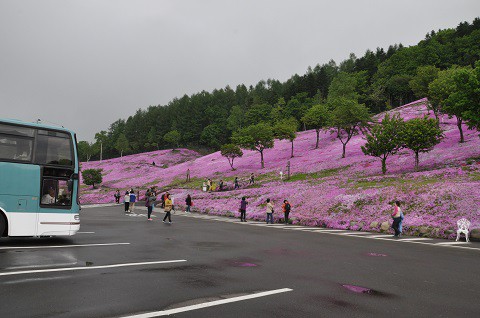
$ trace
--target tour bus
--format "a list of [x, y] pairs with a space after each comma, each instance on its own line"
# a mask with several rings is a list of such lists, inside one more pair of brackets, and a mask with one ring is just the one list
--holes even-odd
[[76, 136], [73, 132], [63, 128], [50, 126], [38, 123], [30, 123], [14, 120], [0, 119], [0, 236], [56, 236], [73, 235], [80, 229], [79, 204], [79, 165], [76, 144]]

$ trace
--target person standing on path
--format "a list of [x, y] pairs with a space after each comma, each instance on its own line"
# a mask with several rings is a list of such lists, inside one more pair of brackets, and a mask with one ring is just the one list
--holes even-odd
[[400, 203], [399, 201], [395, 201], [394, 206], [394, 211], [391, 216], [392, 216], [393, 220], [392, 227], [393, 228], [395, 232], [394, 237], [398, 237], [401, 235], [400, 226], [402, 211], [400, 207]]
[[291, 208], [291, 206], [289, 202], [285, 199], [283, 204], [282, 207], [284, 214], [285, 225], [286, 224], [288, 224], [289, 219], [289, 215]]
[[266, 201], [266, 211], [267, 215], [266, 222], [268, 224], [270, 220], [271, 225], [272, 223], [273, 225], [273, 220], [274, 206], [272, 202], [271, 202], [269, 198]]
[[171, 224], [171, 214], [172, 206], [173, 206], [172, 202], [170, 198], [170, 195], [167, 193], [165, 201], [165, 205], [164, 210], [166, 213], [164, 218], [163, 219], [163, 223], [165, 223], [165, 221], [167, 218], [168, 217], [169, 222], [167, 223]]
[[249, 181], [249, 184], [254, 184], [255, 182], [255, 180], [254, 173], [251, 173]]
[[186, 200], [185, 199], [186, 207], [186, 211], [184, 212], [189, 213], [191, 212], [190, 209], [192, 205], [192, 200], [190, 194], [188, 194]]
[[115, 201], [118, 205], [120, 203], [120, 199], [121, 195], [120, 196], [120, 191], [117, 189], [114, 195]]
[[128, 213], [129, 211], [130, 194], [129, 193], [127, 190], [124, 197], [125, 213]]
[[146, 197], [146, 203], [148, 214], [148, 220], [151, 221], [152, 221], [151, 215], [153, 211], [154, 204], [156, 199], [154, 192], [150, 191], [149, 191], [147, 196]]
[[129, 210], [132, 214], [134, 211], [136, 199], [136, 196], [134, 191], [132, 189], [130, 192], [130, 203]]
[[241, 222], [246, 222], [246, 210], [248, 203], [245, 197], [242, 197], [240, 204], [240, 206], [239, 210], [241, 214], [240, 217]]

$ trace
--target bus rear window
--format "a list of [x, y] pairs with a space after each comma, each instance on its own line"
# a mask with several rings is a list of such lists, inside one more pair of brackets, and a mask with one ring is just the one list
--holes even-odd
[[71, 139], [70, 139], [68, 134], [56, 133], [55, 136], [45, 135], [40, 134], [40, 130], [37, 136], [36, 159], [35, 158], [36, 163], [41, 164], [61, 165], [66, 166], [72, 166], [74, 162], [73, 159], [73, 152]]
[[7, 134], [20, 136], [29, 137], [34, 137], [34, 129], [31, 128], [18, 126], [14, 125], [0, 124], [0, 134]]
[[27, 162], [30, 162], [32, 157], [33, 139], [25, 138], [20, 137], [11, 135], [4, 135], [0, 133], [0, 159], [7, 160]]

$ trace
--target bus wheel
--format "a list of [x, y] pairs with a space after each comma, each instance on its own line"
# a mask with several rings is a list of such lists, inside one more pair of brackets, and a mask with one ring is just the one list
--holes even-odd
[[4, 233], [6, 226], [6, 221], [3, 215], [2, 214], [1, 212], [0, 215], [0, 237], [2, 237]]

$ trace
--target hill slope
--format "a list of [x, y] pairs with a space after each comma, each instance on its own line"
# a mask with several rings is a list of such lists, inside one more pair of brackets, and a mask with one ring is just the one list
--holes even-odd
[[[404, 150], [387, 160], [387, 174], [382, 176], [380, 160], [364, 155], [359, 147], [365, 143], [363, 136], [356, 136], [347, 144], [346, 158], [341, 159], [342, 145], [335, 136], [327, 132], [320, 134], [319, 149], [315, 149], [315, 131], [300, 132], [294, 143], [296, 157], [290, 158], [290, 141], [275, 141], [275, 148], [265, 150], [265, 169], [260, 169], [260, 157], [258, 152], [244, 151], [244, 157], [236, 159], [234, 166], [237, 170], [232, 172], [227, 161], [219, 152], [201, 157], [187, 150], [182, 150], [177, 154], [166, 151], [161, 152], [163, 157], [173, 156], [171, 163], [178, 163], [164, 168], [153, 167], [148, 164], [152, 160], [146, 159], [139, 166], [140, 158], [150, 157], [146, 154], [115, 159], [101, 163], [105, 166], [104, 188], [90, 193], [86, 192], [82, 195], [82, 202], [112, 202], [114, 188], [144, 187], [154, 184], [170, 189], [175, 195], [176, 203], [183, 203], [188, 192], [193, 196], [196, 209], [216, 214], [236, 215], [240, 197], [247, 196], [250, 205], [246, 217], [264, 219], [264, 203], [267, 198], [272, 198], [279, 212], [282, 200], [288, 197], [293, 207], [291, 215], [294, 222], [308, 225], [379, 231], [382, 222], [390, 222], [391, 200], [404, 201], [406, 218], [404, 222], [406, 233], [444, 237], [453, 236], [452, 231], [458, 218], [465, 217], [471, 220], [474, 226], [480, 226], [480, 142], [477, 131], [465, 131], [465, 143], [459, 144], [459, 134], [455, 120], [441, 117], [441, 125], [445, 132], [445, 139], [430, 152], [420, 155], [420, 171], [414, 172], [414, 155], [410, 150]], [[244, 185], [240, 190], [205, 193], [200, 190], [203, 179], [207, 178], [227, 180], [230, 188], [234, 176], [240, 176]], [[423, 116], [428, 113], [424, 99], [395, 109], [405, 119]], [[286, 173], [285, 166], [290, 161], [292, 179], [280, 180], [279, 171]], [[249, 187], [244, 184], [252, 171], [257, 176], [255, 185]], [[83, 168], [102, 167], [98, 162], [83, 163]], [[187, 169], [190, 169], [192, 181], [188, 183], [184, 181]], [[280, 213], [275, 213], [276, 218], [281, 217]]]

